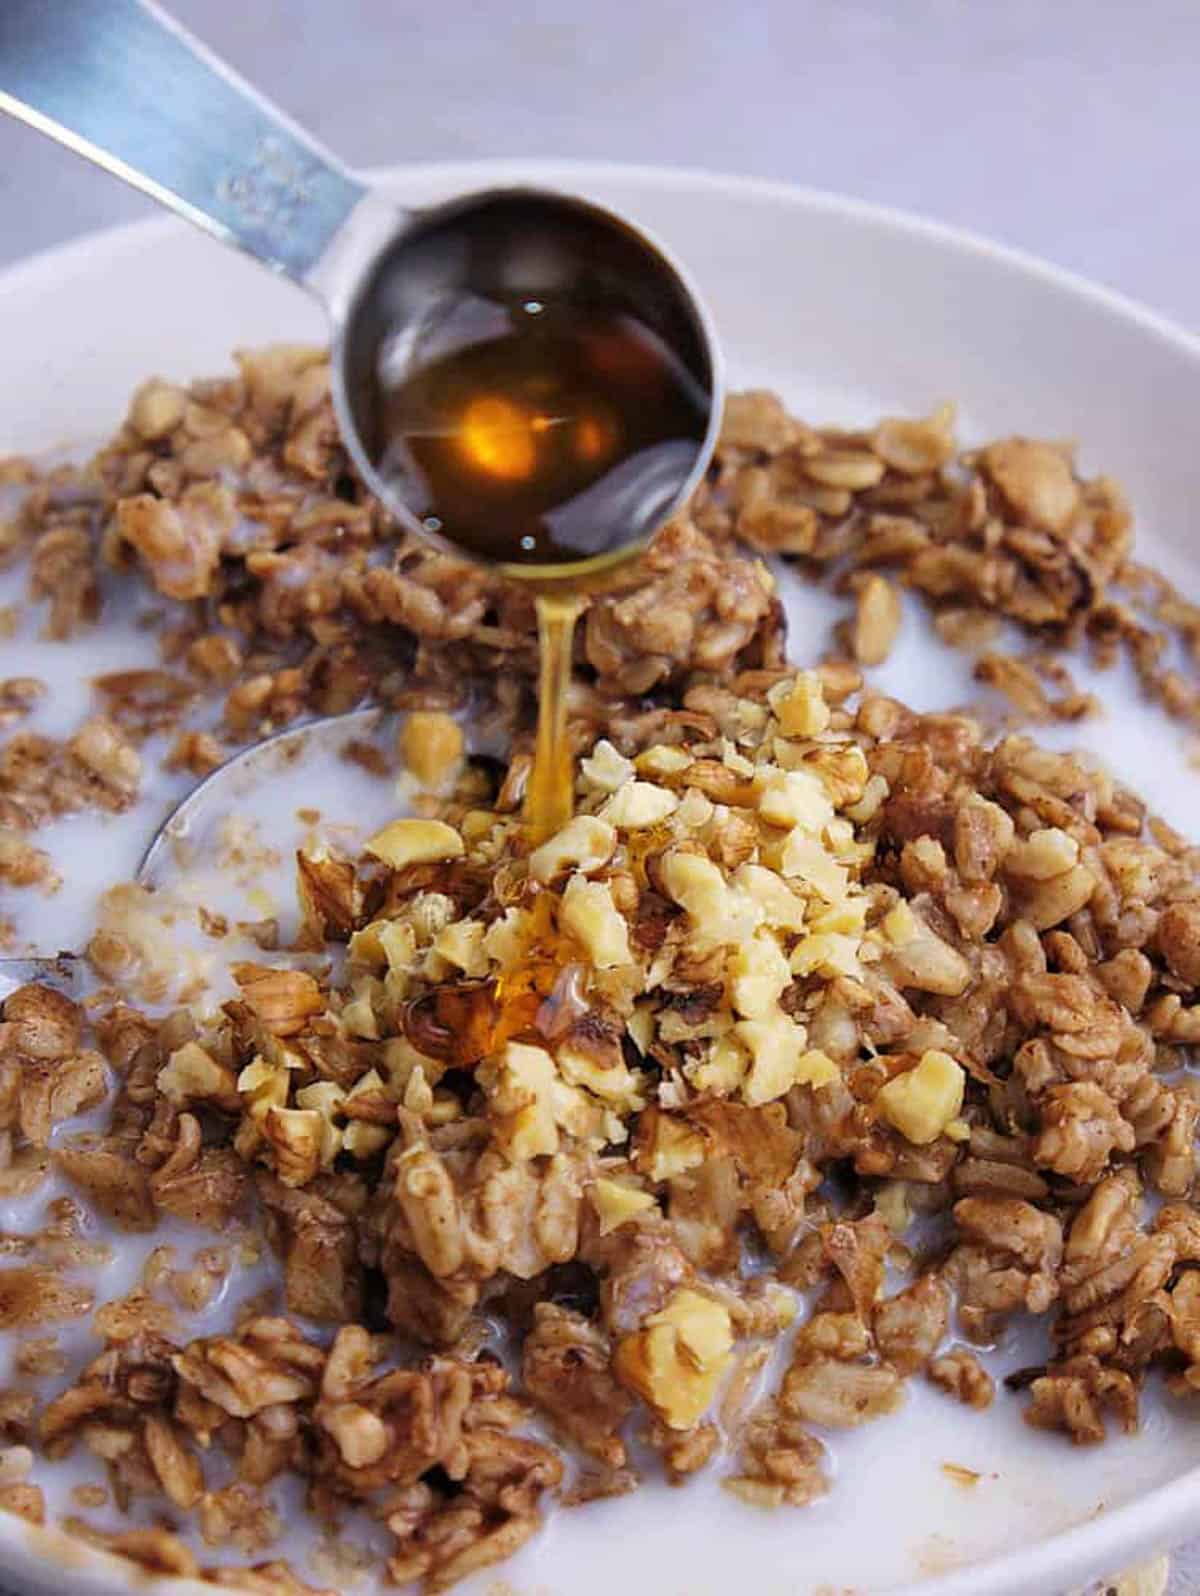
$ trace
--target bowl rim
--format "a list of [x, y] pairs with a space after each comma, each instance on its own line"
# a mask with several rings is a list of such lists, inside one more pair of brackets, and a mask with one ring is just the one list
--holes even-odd
[[[672, 191], [716, 200], [752, 197], [762, 203], [832, 217], [845, 224], [904, 235], [958, 256], [984, 260], [1121, 321], [1194, 362], [1200, 380], [1200, 337], [1133, 297], [1022, 249], [916, 212], [807, 185], [699, 167], [617, 162], [582, 158], [491, 157], [371, 167], [359, 175], [402, 192], [405, 184], [467, 189], [526, 181], [587, 193], [589, 185], [615, 183], [652, 192]], [[1072, 1580], [1114, 1573], [1181, 1540], [1200, 1499], [1200, 1465], [1132, 1500], [1016, 1551], [888, 1588], [892, 1596], [1018, 1596], [1027, 1591], [1056, 1589]], [[143, 1582], [186, 1596], [212, 1596], [214, 1586], [192, 1578], [131, 1572], [129, 1562], [88, 1546], [58, 1528], [33, 1526], [0, 1514], [0, 1562], [16, 1564], [15, 1574], [44, 1589], [57, 1568], [96, 1596], [113, 1596]], [[8, 296], [54, 276], [94, 275], [129, 253], [154, 248], [160, 240], [186, 234], [188, 227], [180, 218], [151, 216], [85, 232], [22, 257], [0, 268], [0, 312]]]

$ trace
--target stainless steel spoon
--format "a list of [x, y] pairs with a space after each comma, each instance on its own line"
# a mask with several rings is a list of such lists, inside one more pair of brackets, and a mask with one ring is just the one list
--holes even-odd
[[[628, 538], [571, 564], [500, 564], [500, 573], [543, 591], [585, 589], [642, 550], [657, 529], [689, 496], [708, 463], [720, 418], [724, 383], [711, 318], [684, 272], [662, 247], [627, 221], [576, 196], [527, 187], [489, 190], [421, 211], [405, 211], [389, 195], [354, 174], [149, 0], [0, 0], [0, 106], [306, 290], [326, 307], [332, 332], [332, 392], [342, 438], [365, 482], [402, 524], [428, 538], [432, 531], [375, 468], [368, 427], [370, 400], [386, 352], [403, 345], [404, 327], [427, 323], [481, 268], [507, 290], [543, 300], [581, 285], [614, 290], [687, 371], [708, 405], [706, 435], [671, 478], [628, 482]], [[226, 764], [168, 819], [143, 861], [142, 879], [190, 806], [219, 792], [254, 749]], [[350, 732], [352, 717], [331, 717], [327, 724]]]
[[708, 403], [706, 435], [670, 478], [631, 486], [627, 540], [575, 563], [500, 565], [504, 575], [532, 584], [577, 587], [635, 555], [694, 488], [707, 465], [721, 416], [722, 376], [711, 318], [683, 270], [659, 244], [625, 220], [576, 196], [527, 187], [491, 190], [412, 212], [342, 164], [149, 0], [0, 0], [0, 108], [29, 123], [306, 290], [325, 306], [332, 328], [332, 392], [344, 443], [367, 484], [403, 524], [427, 537], [431, 530], [376, 469], [367, 414], [385, 351], [404, 346], [404, 328], [428, 327], [439, 306], [475, 282], [481, 270], [507, 291], [539, 299], [600, 284], [650, 327]]
[[[153, 836], [136, 870], [136, 880], [145, 887], [158, 888], [168, 884], [178, 849], [203, 836], [214, 822], [230, 814], [230, 805], [253, 788], [258, 781], [287, 770], [312, 750], [334, 755], [353, 739], [369, 740], [385, 720], [387, 712], [382, 706], [370, 706], [334, 716], [320, 717], [281, 730], [238, 752], [204, 778], [177, 804]], [[50, 985], [74, 997], [79, 989], [80, 957], [64, 950], [56, 955], [42, 954], [0, 957], [0, 1004], [17, 987], [30, 981]]]

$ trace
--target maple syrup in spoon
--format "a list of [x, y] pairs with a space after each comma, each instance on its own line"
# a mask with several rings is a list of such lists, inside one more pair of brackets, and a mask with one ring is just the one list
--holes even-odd
[[397, 380], [384, 389], [377, 471], [421, 520], [422, 528], [489, 563], [521, 567], [576, 564], [635, 545], [657, 526], [691, 473], [708, 427], [709, 399], [695, 379], [652, 329], [627, 310], [531, 298], [508, 304], [471, 297], [440, 311], [396, 353]]

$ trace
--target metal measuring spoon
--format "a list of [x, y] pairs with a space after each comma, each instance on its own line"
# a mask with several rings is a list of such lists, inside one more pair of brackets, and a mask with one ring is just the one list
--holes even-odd
[[412, 212], [342, 164], [149, 0], [0, 0], [0, 108], [29, 123], [306, 290], [323, 304], [332, 326], [332, 395], [344, 443], [367, 484], [403, 525], [426, 536], [437, 535], [379, 470], [371, 423], [386, 351], [390, 370], [407, 334], [437, 323], [437, 308], [470, 290], [482, 274], [505, 290], [539, 300], [567, 290], [600, 290], [645, 324], [687, 374], [708, 411], [705, 434], [664, 478], [627, 483], [628, 535], [592, 557], [556, 564], [500, 564], [501, 574], [530, 584], [577, 587], [636, 554], [697, 485], [710, 456], [721, 414], [722, 378], [711, 319], [683, 270], [658, 243], [627, 221], [578, 197], [530, 187], [495, 189]]
[[[494, 189], [419, 211], [404, 211], [392, 198], [349, 170], [149, 0], [0, 0], [0, 106], [306, 290], [323, 304], [330, 319], [332, 395], [343, 442], [367, 485], [404, 527], [445, 543], [377, 468], [377, 442], [371, 435], [378, 395], [409, 333], [436, 322], [438, 305], [460, 299], [482, 273], [509, 293], [551, 299], [558, 290], [600, 290], [654, 333], [706, 404], [707, 427], [692, 451], [622, 482], [622, 535], [588, 557], [554, 564], [500, 563], [499, 573], [544, 591], [586, 589], [642, 551], [656, 530], [688, 498], [708, 463], [719, 424], [724, 384], [711, 319], [684, 272], [662, 247], [627, 221], [578, 197], [531, 187]], [[152, 844], [138, 877], [146, 881], [170, 839], [260, 751], [252, 749], [221, 767], [185, 800]], [[352, 716], [327, 719], [331, 736], [353, 731]]]

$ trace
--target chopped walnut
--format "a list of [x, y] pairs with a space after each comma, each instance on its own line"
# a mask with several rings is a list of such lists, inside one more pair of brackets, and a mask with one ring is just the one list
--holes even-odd
[[287, 1037], [302, 1031], [311, 1016], [323, 1010], [325, 1003], [318, 982], [304, 971], [279, 969], [252, 963], [238, 963], [231, 971], [243, 993], [244, 999], [266, 1031], [276, 1037]]
[[946, 1331], [949, 1317], [949, 1297], [946, 1287], [936, 1275], [925, 1274], [905, 1289], [881, 1303], [875, 1313], [873, 1327], [875, 1339], [880, 1355], [902, 1375], [908, 1375], [929, 1364]]
[[970, 1349], [956, 1347], [931, 1361], [928, 1368], [929, 1378], [949, 1395], [965, 1405], [980, 1410], [990, 1407], [995, 1395], [995, 1382]]
[[1076, 1445], [1093, 1444], [1105, 1439], [1105, 1413], [1111, 1413], [1127, 1433], [1135, 1432], [1138, 1422], [1138, 1400], [1136, 1387], [1127, 1372], [1105, 1368], [1091, 1355], [1083, 1355], [1051, 1368], [1032, 1382], [1030, 1389], [1031, 1402], [1024, 1415], [1028, 1423], [1037, 1428], [1065, 1430]]
[[525, 1341], [523, 1352], [523, 1384], [533, 1399], [571, 1439], [598, 1462], [613, 1470], [624, 1467], [627, 1453], [618, 1433], [633, 1404], [610, 1370], [611, 1352], [606, 1338], [580, 1315], [547, 1302], [537, 1306], [534, 1328]]
[[689, 1430], [709, 1408], [720, 1378], [729, 1365], [732, 1340], [729, 1314], [721, 1305], [687, 1288], [676, 1293], [664, 1308], [646, 1318], [641, 1329], [619, 1341], [614, 1356], [614, 1369], [619, 1379], [643, 1398], [672, 1430]]
[[268, 1549], [278, 1537], [281, 1526], [280, 1514], [252, 1485], [235, 1482], [218, 1490], [205, 1492], [199, 1504], [198, 1520], [201, 1534], [206, 1545], [217, 1547], [233, 1546], [245, 1556], [253, 1556]]
[[804, 1507], [829, 1491], [829, 1480], [824, 1468], [825, 1448], [796, 1420], [779, 1413], [773, 1404], [766, 1403], [751, 1418], [743, 1437], [741, 1472], [726, 1479], [725, 1487], [743, 1500], [754, 1506], [775, 1506], [785, 1503]]

